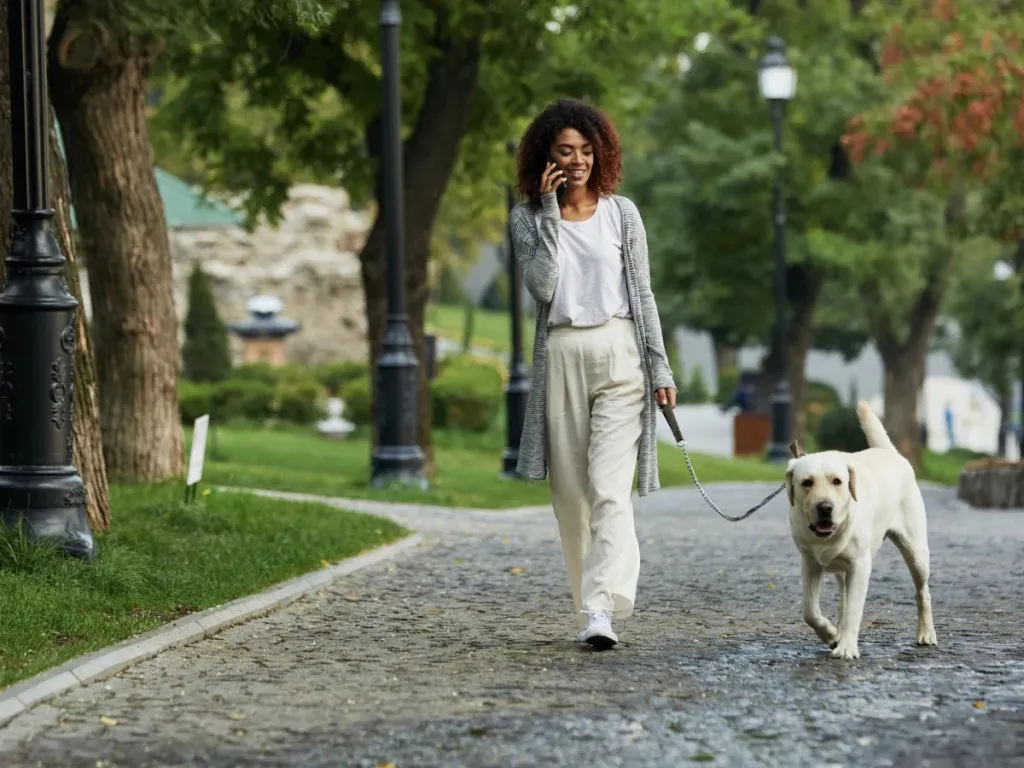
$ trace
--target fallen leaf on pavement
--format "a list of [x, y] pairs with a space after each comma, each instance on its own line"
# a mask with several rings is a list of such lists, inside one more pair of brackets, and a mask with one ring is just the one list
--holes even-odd
[[239, 721], [244, 719], [245, 715], [242, 713], [233, 712], [228, 714], [228, 718], [235, 721]]
[[973, 707], [977, 709], [984, 709], [986, 706], [985, 702], [981, 700], [975, 700], [973, 703]]
[[344, 599], [350, 601], [358, 601], [359, 597], [353, 593], [349, 593], [344, 596]]
[[378, 764], [375, 768], [395, 768], [395, 763], [391, 762], [387, 762], [389, 763], [382, 763]]
[[101, 716], [99, 719], [102, 724], [109, 726], [115, 726], [118, 724], [118, 720], [114, 718], [107, 716]]
[[510, 569], [510, 573], [515, 574], [520, 574], [524, 572], [523, 568], [519, 567], [514, 567]]
[[501, 540], [501, 544], [506, 545], [510, 543], [510, 539], [508, 538], [504, 538], [502, 539]]
[[327, 568], [331, 566], [331, 564], [326, 560], [321, 560], [320, 563], [322, 568]]

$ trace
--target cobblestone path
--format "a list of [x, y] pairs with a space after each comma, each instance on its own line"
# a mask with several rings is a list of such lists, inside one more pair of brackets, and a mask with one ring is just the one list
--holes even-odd
[[[622, 644], [602, 654], [578, 647], [553, 519], [548, 514], [399, 509], [395, 515], [427, 536], [426, 544], [408, 556], [360, 573], [287, 609], [138, 665], [111, 680], [87, 686], [30, 711], [0, 731], [0, 766], [382, 766], [675, 766], [702, 763], [724, 766], [1024, 766], [1024, 663], [1021, 585], [1024, 574], [1024, 512], [967, 511], [946, 491], [925, 491], [929, 507], [937, 649], [914, 648], [915, 617], [912, 584], [897, 550], [886, 543], [872, 578], [857, 662], [836, 662], [800, 618], [799, 562], [789, 536], [782, 499], [735, 526], [717, 518], [692, 490], [665, 490], [637, 504], [643, 563], [636, 617], [617, 626]], [[715, 498], [735, 511], [764, 496], [766, 485], [717, 486]], [[834, 616], [835, 584], [826, 582], [823, 607]]]

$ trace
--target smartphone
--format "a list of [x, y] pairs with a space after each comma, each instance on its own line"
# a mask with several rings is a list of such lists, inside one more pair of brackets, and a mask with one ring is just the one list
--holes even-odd
[[[560, 202], [567, 189], [567, 181], [563, 181], [556, 189], [556, 197]], [[558, 164], [552, 152], [550, 159], [553, 164], [554, 162], [557, 168]]]

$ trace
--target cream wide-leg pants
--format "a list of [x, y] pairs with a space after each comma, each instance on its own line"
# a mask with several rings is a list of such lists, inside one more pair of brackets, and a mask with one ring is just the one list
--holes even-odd
[[586, 611], [611, 610], [616, 620], [632, 615], [640, 565], [639, 546], [635, 529], [631, 495], [639, 447], [645, 383], [632, 319], [614, 318], [604, 325], [590, 328], [552, 327], [549, 333], [546, 392], [549, 482], [572, 594], [581, 627], [586, 625]]

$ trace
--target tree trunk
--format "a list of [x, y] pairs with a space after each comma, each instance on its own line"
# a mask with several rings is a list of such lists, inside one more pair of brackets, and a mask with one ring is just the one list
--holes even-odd
[[[84, 481], [86, 492], [86, 516], [93, 532], [108, 531], [110, 523], [110, 504], [106, 469], [103, 456], [92, 349], [79, 281], [75, 247], [71, 232], [69, 199], [64, 162], [57, 145], [55, 131], [51, 128], [48, 160], [51, 196], [49, 203], [54, 209], [53, 232], [66, 259], [65, 275], [71, 292], [79, 303], [76, 318], [75, 378], [73, 391], [74, 425], [74, 441], [73, 460]], [[7, 78], [9, 47], [7, 24], [8, 0], [0, 0], [0, 125], [0, 202], [0, 261], [0, 275], [9, 250], [11, 231], [12, 174], [9, 85]]]
[[[431, 231], [445, 187], [457, 161], [459, 145], [468, 125], [471, 101], [476, 87], [480, 61], [479, 40], [465, 41], [438, 40], [440, 54], [430, 64], [426, 92], [413, 132], [404, 145], [404, 173], [405, 245], [404, 272], [408, 323], [419, 361], [418, 426], [419, 444], [425, 455], [427, 477], [434, 477], [434, 462], [431, 439], [430, 406], [425, 358], [424, 324], [426, 303], [429, 295], [428, 267]], [[384, 248], [384, 222], [380, 207], [360, 257], [362, 278], [366, 301], [371, 365], [376, 363], [386, 326], [387, 308], [387, 260]], [[380, 121], [379, 117], [368, 129], [368, 144], [375, 155], [380, 158]], [[383, 199], [379, 183], [377, 201]]]
[[49, 68], [52, 97], [61, 125], [90, 287], [105, 459], [111, 476], [143, 481], [162, 480], [180, 475], [184, 470], [183, 437], [177, 402], [177, 381], [180, 365], [173, 297], [172, 264], [163, 204], [156, 183], [147, 129], [146, 94], [148, 78], [161, 46], [126, 34], [114, 22], [103, 18], [69, 19], [62, 4], [58, 10], [49, 44]]
[[795, 305], [789, 332], [789, 347], [787, 357], [787, 381], [790, 391], [791, 402], [790, 417], [790, 433], [794, 439], [806, 443], [807, 416], [806, 411], [806, 361], [813, 342], [813, 319], [824, 285], [824, 280], [819, 274], [807, 272], [798, 301]]
[[898, 342], [890, 328], [875, 327], [874, 337], [884, 366], [884, 420], [887, 431], [896, 447], [916, 468], [920, 468], [921, 450], [921, 431], [918, 419], [918, 399], [924, 383], [926, 358], [944, 291], [948, 263], [936, 267], [911, 310], [909, 318], [909, 332], [904, 340]]

